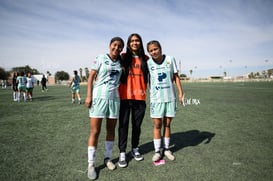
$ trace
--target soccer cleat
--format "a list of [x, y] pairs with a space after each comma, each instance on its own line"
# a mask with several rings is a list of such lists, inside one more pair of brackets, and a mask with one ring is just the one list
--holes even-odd
[[139, 148], [133, 148], [131, 152], [132, 157], [137, 161], [140, 161], [144, 159], [144, 158], [139, 152]]
[[97, 174], [95, 170], [95, 167], [93, 165], [89, 165], [88, 168], [88, 178], [92, 180], [95, 180], [97, 176]]
[[115, 170], [116, 169], [116, 165], [109, 159], [111, 158], [106, 158], [105, 157], [104, 162], [106, 166], [109, 170]]
[[168, 159], [173, 161], [174, 159], [175, 161], [175, 157], [170, 150], [166, 150], [165, 149], [164, 154]]
[[161, 155], [160, 152], [155, 152], [155, 153], [152, 158], [152, 161], [155, 162], [161, 159]]

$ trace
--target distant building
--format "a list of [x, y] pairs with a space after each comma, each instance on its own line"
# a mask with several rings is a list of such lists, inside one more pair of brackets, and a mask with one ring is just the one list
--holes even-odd
[[[45, 76], [47, 80], [47, 84], [50, 85], [54, 85], [55, 83], [55, 77], [53, 76], [49, 76], [45, 75]], [[34, 79], [35, 79], [35, 83], [37, 83], [38, 80], [40, 83], [43, 76], [43, 74], [35, 74], [37, 75], [33, 75]]]

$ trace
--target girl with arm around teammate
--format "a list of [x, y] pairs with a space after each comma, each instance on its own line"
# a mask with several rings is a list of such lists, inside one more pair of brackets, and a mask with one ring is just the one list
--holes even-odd
[[106, 166], [109, 170], [114, 170], [116, 167], [110, 159], [114, 145], [115, 131], [116, 124], [119, 114], [120, 102], [119, 93], [118, 89], [122, 70], [120, 63], [120, 54], [124, 47], [124, 43], [122, 39], [118, 37], [115, 37], [111, 39], [109, 47], [110, 50], [108, 54], [98, 55], [93, 62], [88, 80], [87, 91], [87, 96], [85, 102], [85, 106], [89, 108], [89, 112], [90, 132], [88, 140], [88, 179], [96, 179], [97, 175], [95, 168], [95, 163], [97, 146], [103, 118], [106, 118], [106, 127], [105, 156], [104, 162]]

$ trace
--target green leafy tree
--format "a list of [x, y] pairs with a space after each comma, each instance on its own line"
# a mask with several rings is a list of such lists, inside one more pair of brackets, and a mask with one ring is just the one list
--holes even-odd
[[40, 74], [40, 73], [37, 69], [33, 68], [32, 70], [32, 74]]
[[0, 68], [0, 79], [3, 80], [7, 80], [9, 77], [9, 72], [5, 71], [5, 69], [1, 67]]
[[49, 70], [48, 72], [47, 70], [46, 74], [49, 76], [51, 76], [52, 75]]
[[255, 78], [255, 76], [253, 72], [251, 72], [248, 76], [249, 79], [251, 79]]
[[34, 68], [32, 68], [28, 65], [25, 66], [15, 67], [12, 68], [13, 73], [14, 72], [26, 72], [24, 73], [31, 72], [33, 74], [40, 74], [38, 70]]
[[60, 80], [61, 81], [65, 80], [69, 80], [69, 74], [67, 72], [63, 71], [57, 71], [55, 74], [55, 80], [58, 81]]
[[180, 74], [180, 78], [186, 78], [188, 76], [185, 74]]

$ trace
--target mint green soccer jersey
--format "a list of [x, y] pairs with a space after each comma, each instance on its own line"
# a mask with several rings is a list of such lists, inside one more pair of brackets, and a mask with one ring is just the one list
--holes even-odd
[[148, 63], [148, 67], [150, 75], [150, 102], [154, 103], [167, 102], [173, 101], [176, 99], [176, 95], [173, 82], [173, 74], [178, 72], [177, 66], [174, 57], [168, 56], [166, 56], [161, 64], [156, 63], [152, 58], [149, 59], [147, 63]]
[[110, 57], [107, 54], [103, 55], [98, 55], [92, 63], [92, 67], [90, 68], [97, 71], [97, 75], [95, 79], [95, 81], [93, 85], [93, 90], [92, 95], [93, 99], [96, 98], [106, 99], [119, 100], [119, 93], [118, 88], [120, 83], [121, 69], [120, 62], [119, 60], [115, 61], [112, 61]]
[[18, 84], [18, 88], [21, 87], [25, 87], [26, 85], [27, 80], [25, 76], [18, 76], [17, 78]]
[[72, 86], [76, 86], [75, 87], [80, 85], [81, 80], [79, 75], [75, 75], [74, 80], [73, 78]]

